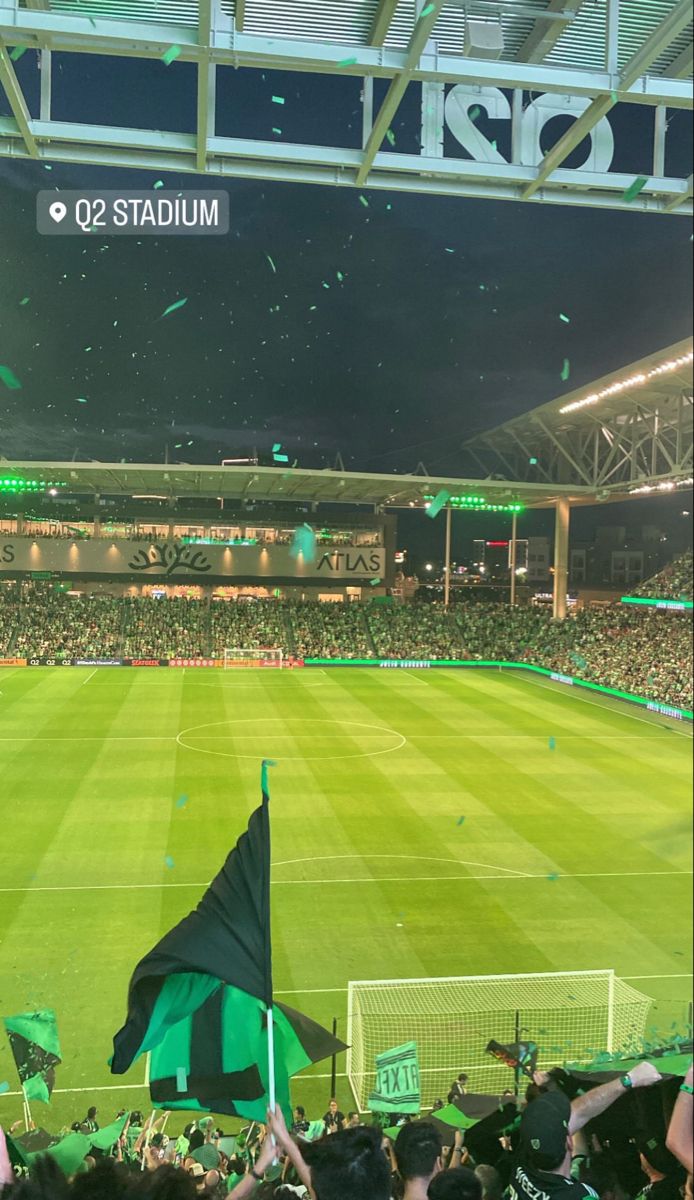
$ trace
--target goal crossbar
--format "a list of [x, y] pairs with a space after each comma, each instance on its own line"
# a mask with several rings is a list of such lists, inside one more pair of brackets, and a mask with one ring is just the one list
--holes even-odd
[[225, 669], [248, 667], [282, 667], [284, 662], [284, 653], [282, 649], [277, 647], [232, 647], [224, 649], [223, 663]]

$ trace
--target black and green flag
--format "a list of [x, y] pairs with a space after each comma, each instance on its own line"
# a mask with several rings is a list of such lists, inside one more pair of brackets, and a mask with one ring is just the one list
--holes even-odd
[[[150, 1051], [150, 1089], [153, 1102], [160, 1106], [238, 1115], [251, 1120], [264, 1120], [268, 1099], [268, 1011], [273, 1002], [270, 915], [270, 838], [267, 763], [262, 764], [262, 804], [252, 815], [248, 826], [195, 910], [172, 929], [136, 967], [130, 983], [127, 1022], [114, 1038], [113, 1074], [124, 1074], [139, 1055]], [[321, 1027], [285, 1006], [275, 1005], [273, 1025], [275, 1046], [278, 1102], [289, 1113], [289, 1078], [305, 1067], [346, 1047]]]
[[57, 1017], [53, 1010], [43, 1010], [6, 1017], [4, 1023], [26, 1100], [30, 1102], [36, 1100], [48, 1103], [55, 1083], [55, 1067], [61, 1063], [61, 1054], [57, 1030]]

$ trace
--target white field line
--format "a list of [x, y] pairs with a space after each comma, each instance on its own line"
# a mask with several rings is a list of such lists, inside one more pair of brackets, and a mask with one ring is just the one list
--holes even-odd
[[[653, 727], [658, 725], [658, 721], [648, 719], [628, 710], [628, 702], [623, 702], [623, 708], [616, 709], [607, 704], [593, 700], [582, 694], [582, 688], [568, 688], [564, 685], [558, 684], [554, 686], [550, 683], [546, 683], [529, 676], [524, 676], [522, 681], [540, 687], [554, 695], [562, 694], [559, 689], [564, 687], [566, 692], [570, 691], [572, 697], [599, 708], [603, 712], [615, 712]], [[676, 735], [691, 739], [691, 734], [673, 727], [667, 726]], [[658, 713], [653, 715], [657, 717]]]
[[[548, 880], [549, 871], [544, 873], [513, 876], [503, 874], [414, 877], [404, 876], [388, 877], [334, 878], [290, 880], [271, 880], [272, 886], [328, 885], [333, 884], [379, 884], [384, 882], [406, 884], [421, 882], [504, 880], [515, 882], [541, 879]], [[208, 888], [210, 883], [191, 882], [183, 883], [142, 883], [128, 884], [1, 887], [0, 894], [15, 893], [69, 892], [75, 891], [120, 890], [126, 891], [177, 888], [194, 888], [200, 890]], [[559, 879], [629, 878], [636, 878], [692, 875], [692, 870], [670, 870], [668, 871], [601, 872], [557, 874]]]
[[87, 683], [97, 674], [98, 668], [94, 668], [91, 672], [82, 682], [79, 686], [82, 687]]

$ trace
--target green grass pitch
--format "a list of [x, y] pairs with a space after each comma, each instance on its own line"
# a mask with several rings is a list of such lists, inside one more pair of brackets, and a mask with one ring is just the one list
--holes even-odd
[[[690, 987], [690, 731], [681, 725], [519, 674], [488, 671], [358, 669], [304, 670], [36, 669], [0, 671], [0, 1005], [3, 1015], [45, 1005], [57, 1009], [64, 1057], [51, 1110], [36, 1104], [35, 1121], [52, 1129], [83, 1116], [87, 1102], [98, 1103], [103, 1124], [121, 1107], [147, 1107], [141, 1061], [120, 1084], [107, 1071], [112, 1036], [123, 1020], [128, 979], [137, 959], [195, 904], [259, 801], [259, 766], [263, 756], [278, 760], [272, 773], [274, 983], [279, 996], [327, 1024], [335, 1015], [346, 1033], [346, 983], [358, 979], [612, 968], [656, 999], [653, 1021], [664, 1031], [686, 1018]], [[295, 1083], [294, 1097], [314, 1115], [323, 1113], [329, 1090], [327, 1063]], [[4, 1034], [0, 1033], [0, 1078], [16, 1093], [16, 1075]], [[19, 1095], [0, 1095], [1, 1124], [21, 1116]], [[341, 1062], [338, 1095], [343, 1108], [352, 1104]]]

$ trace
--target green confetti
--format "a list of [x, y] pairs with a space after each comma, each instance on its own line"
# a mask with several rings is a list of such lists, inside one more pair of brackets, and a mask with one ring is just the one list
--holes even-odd
[[28, 49], [28, 46], [24, 45], [18, 45], [11, 51], [10, 56], [11, 60], [15, 62], [19, 60]]
[[420, 17], [420, 21], [426, 17], [436, 10], [436, 3], [431, 3], [422, 10]]
[[83, 398], [76, 398], [76, 402], [78, 403], [85, 404], [88, 402], [87, 399]]
[[561, 380], [565, 382], [569, 380], [571, 367], [570, 366], [570, 359], [564, 359], [564, 361], [561, 373]]
[[648, 177], [637, 177], [631, 185], [624, 192], [622, 197], [626, 203], [631, 203], [643, 190], [649, 182]]
[[560, 877], [559, 873], [552, 872], [554, 873], [548, 873], [547, 879], [550, 881], [555, 881], [559, 879]]
[[566, 314], [562, 313], [559, 314], [561, 321], [568, 324], [570, 323], [570, 319]]
[[182, 48], [178, 45], [172, 45], [161, 57], [161, 62], [162, 60], [167, 67], [178, 58], [182, 52]]
[[52, 171], [53, 168], [52, 165], [46, 164], [44, 164], [44, 169], [48, 171]]
[[456, 251], [452, 248], [448, 248], [446, 247], [445, 249], [447, 253], [453, 254]]
[[24, 306], [29, 303], [30, 299], [30, 297], [25, 297], [19, 302], [19, 306]]
[[619, 96], [617, 92], [613, 90], [610, 94], [611, 99], [613, 102], [615, 104], [619, 102]]
[[8, 1082], [4, 1081], [0, 1083], [0, 1095], [10, 1091], [10, 1086]]
[[165, 858], [165, 864], [168, 869], [173, 869], [175, 865], [173, 858], [168, 855]]
[[167, 307], [161, 316], [164, 317], [177, 310], [183, 307], [187, 302], [187, 298], [183, 298]]
[[9, 390], [21, 390], [22, 386], [19, 380], [14, 373], [9, 367], [0, 364], [0, 381], [2, 381]]
[[270, 255], [266, 254], [266, 258], [271, 267], [273, 273], [277, 274], [277, 269], [275, 264], [273, 260]]
[[434, 519], [438, 514], [450, 498], [449, 492], [445, 489], [441, 489], [430, 503], [425, 513], [429, 518]]
[[84, 352], [91, 352], [93, 348], [92, 346], [89, 346], [85, 348]]
[[395, 135], [391, 128], [386, 131], [386, 137], [390, 145], [393, 146], [395, 145], [396, 141]]
[[341, 271], [337, 271], [336, 276], [339, 282], [343, 282], [344, 280], [344, 275]]
[[282, 131], [280, 128], [274, 127], [273, 126], [272, 131], [275, 135], [280, 136], [282, 135]]
[[155, 182], [153, 186], [153, 190], [157, 190], [165, 187], [164, 182], [160, 180], [159, 180]]
[[367, 198], [360, 194], [359, 199], [360, 203], [365, 207], [369, 207], [369, 202]]
[[338, 61], [337, 66], [340, 68], [356, 65], [358, 61], [357, 57], [350, 57], [342, 60]]
[[456, 822], [457, 826], [462, 826], [465, 820], [465, 816], [461, 816]]
[[375, 577], [374, 579], [370, 580], [370, 586], [373, 587], [378, 586], [381, 582], [381, 581], [380, 577]]
[[469, 116], [470, 120], [474, 123], [478, 118], [481, 114], [481, 110], [479, 106], [474, 106], [469, 112]]
[[285, 104], [285, 98], [278, 96], [272, 95], [272, 102], [276, 104], [283, 105]]
[[328, 290], [330, 289], [330, 285], [325, 281], [323, 281], [322, 284], [323, 288], [324, 288]]

